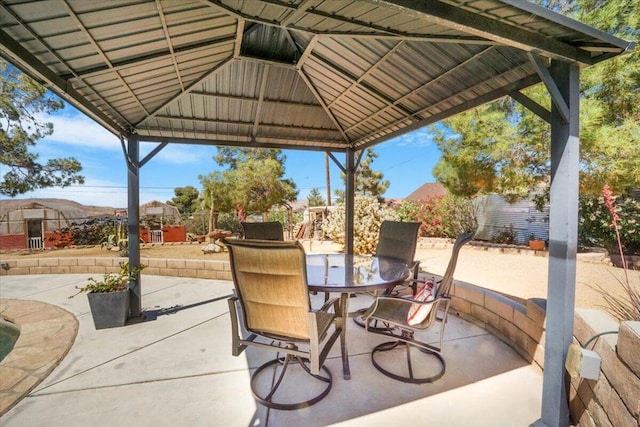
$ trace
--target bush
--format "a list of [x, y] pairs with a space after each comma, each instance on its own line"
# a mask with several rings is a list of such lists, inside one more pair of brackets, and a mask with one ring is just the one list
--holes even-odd
[[[354, 210], [354, 253], [359, 255], [366, 254], [373, 254], [377, 246], [379, 230], [381, 225], [384, 220], [399, 220], [398, 214], [394, 210], [385, 207], [380, 204], [375, 196], [356, 196]], [[338, 205], [337, 209], [333, 211], [323, 225], [322, 230], [331, 240], [344, 245], [345, 241], [345, 209], [344, 205]]]
[[473, 233], [477, 230], [477, 222], [475, 214], [475, 208], [471, 200], [464, 198], [450, 195], [432, 197], [422, 201], [404, 201], [398, 209], [398, 213], [402, 221], [421, 222], [420, 235], [424, 237], [434, 237], [455, 238], [461, 233], [467, 231]]
[[[578, 241], [579, 247], [603, 247], [611, 254], [618, 253], [618, 245], [615, 231], [611, 225], [611, 215], [602, 196], [580, 196], [579, 215]], [[634, 255], [640, 254], [640, 202], [630, 198], [616, 197], [615, 209], [620, 218], [618, 225], [623, 249], [625, 254]]]

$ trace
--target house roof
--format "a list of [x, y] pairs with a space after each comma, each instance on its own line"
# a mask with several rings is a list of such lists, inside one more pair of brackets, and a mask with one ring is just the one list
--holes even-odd
[[631, 49], [634, 45], [524, 0], [362, 0], [340, 1], [306, 0], [212, 0], [99, 2], [54, 0], [32, 1], [7, 0], [0, 2], [0, 54], [118, 136], [137, 134], [142, 141], [287, 148], [329, 151], [359, 150], [536, 84], [553, 58], [587, 66]]
[[426, 200], [433, 197], [442, 196], [448, 194], [447, 190], [441, 183], [435, 182], [433, 183], [426, 183], [421, 186], [406, 197], [405, 200], [418, 201], [422, 200]]

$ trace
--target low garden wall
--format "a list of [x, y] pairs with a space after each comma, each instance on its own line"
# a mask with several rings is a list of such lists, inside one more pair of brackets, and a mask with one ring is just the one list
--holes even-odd
[[[574, 426], [640, 427], [640, 322], [624, 322], [620, 324], [603, 311], [592, 309], [576, 309], [574, 321], [574, 341], [583, 345], [598, 334], [607, 332], [589, 343], [588, 349], [595, 351], [601, 358], [600, 376], [596, 381], [576, 377], [570, 378], [569, 397], [569, 407]], [[506, 342], [527, 360], [543, 368], [545, 335], [546, 299], [516, 300], [493, 291], [457, 281], [452, 299], [451, 312], [482, 327]]]
[[[120, 271], [120, 263], [128, 261], [128, 258], [112, 257], [81, 257], [79, 258], [32, 258], [3, 260], [1, 264], [0, 275], [57, 274], [82, 273], [97, 275], [107, 273], [116, 273]], [[144, 271], [144, 275], [155, 275], [202, 278], [209, 279], [231, 280], [231, 274], [229, 262], [224, 260], [203, 260], [147, 258], [141, 257], [141, 263], [147, 266]]]

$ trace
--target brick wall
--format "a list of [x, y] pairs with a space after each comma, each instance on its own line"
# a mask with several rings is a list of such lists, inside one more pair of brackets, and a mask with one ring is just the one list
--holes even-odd
[[24, 234], [4, 234], [0, 236], [0, 250], [7, 250], [26, 249], [26, 238]]

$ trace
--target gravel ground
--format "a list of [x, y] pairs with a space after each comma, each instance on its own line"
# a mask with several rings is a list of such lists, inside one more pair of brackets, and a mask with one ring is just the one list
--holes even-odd
[[[522, 298], [540, 297], [546, 299], [548, 279], [548, 257], [503, 253], [496, 250], [486, 250], [467, 246], [462, 249], [458, 261], [455, 278], [459, 280]], [[624, 279], [624, 271], [602, 262], [586, 262], [578, 260], [577, 267], [576, 307], [602, 308], [604, 303], [601, 294], [592, 288], [599, 285], [612, 295], [625, 298], [624, 291], [619, 282]], [[141, 248], [141, 256], [155, 258], [226, 259], [226, 253], [212, 254], [203, 254], [200, 244], [167, 245], [149, 246]], [[117, 257], [119, 253], [96, 247], [54, 250], [32, 253], [24, 252], [1, 253], [0, 259], [8, 259], [41, 257], [96, 256], [100, 257], [109, 256]], [[449, 260], [451, 248], [418, 248], [415, 258], [421, 260], [421, 270], [437, 274], [443, 274]], [[327, 253], [339, 251], [341, 246], [328, 242], [302, 242], [308, 252]], [[629, 282], [640, 289], [640, 271], [628, 271]]]

